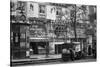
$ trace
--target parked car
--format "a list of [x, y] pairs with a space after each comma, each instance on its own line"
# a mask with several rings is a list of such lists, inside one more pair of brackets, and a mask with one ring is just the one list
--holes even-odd
[[63, 61], [67, 61], [73, 59], [72, 57], [75, 57], [72, 55], [74, 55], [72, 51], [72, 50], [69, 49], [73, 48], [73, 44], [71, 43], [65, 43], [63, 44], [62, 45], [62, 59]]
[[66, 49], [62, 49], [62, 59], [63, 61], [67, 61], [70, 60], [70, 50]]
[[83, 55], [81, 47], [80, 42], [73, 42], [75, 51], [75, 55], [74, 58], [76, 59], [80, 59], [84, 56]]

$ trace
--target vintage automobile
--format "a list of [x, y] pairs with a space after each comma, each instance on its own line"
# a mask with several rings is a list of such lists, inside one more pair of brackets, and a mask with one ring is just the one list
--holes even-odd
[[84, 56], [83, 55], [80, 42], [73, 42], [74, 46], [75, 54], [74, 58], [76, 59], [80, 59]]
[[73, 42], [71, 43], [66, 43], [62, 44], [62, 59], [65, 61], [72, 60], [72, 61], [76, 59], [80, 59], [84, 56], [83, 55], [81, 48], [80, 42]]
[[73, 49], [73, 43], [65, 43], [63, 44], [62, 45], [62, 60], [64, 61], [73, 60], [74, 56], [74, 52], [73, 54], [71, 50]]

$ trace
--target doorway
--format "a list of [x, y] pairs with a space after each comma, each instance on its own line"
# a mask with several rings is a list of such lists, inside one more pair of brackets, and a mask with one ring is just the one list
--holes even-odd
[[62, 52], [62, 45], [60, 44], [58, 45], [57, 43], [55, 46], [55, 54], [61, 54]]
[[38, 44], [35, 42], [30, 42], [30, 48], [32, 48], [33, 52], [33, 54], [38, 54], [38, 46], [37, 48]]
[[[46, 47], [47, 43], [45, 42], [30, 42], [30, 47], [33, 51], [33, 54], [46, 54], [46, 50], [47, 52]], [[48, 44], [49, 44], [49, 43], [48, 42]]]

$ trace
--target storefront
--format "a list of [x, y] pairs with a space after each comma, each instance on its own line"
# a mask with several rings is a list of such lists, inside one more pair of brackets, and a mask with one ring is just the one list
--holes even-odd
[[[49, 43], [48, 39], [44, 38], [30, 38], [30, 49], [32, 49], [32, 51], [30, 55], [42, 55], [40, 54], [45, 55], [47, 51], [47, 47], [49, 44]], [[49, 49], [49, 48], [48, 47], [48, 49]]]
[[37, 58], [43, 56], [47, 57], [49, 54], [49, 39], [47, 38], [35, 38], [31, 37], [30, 39], [29, 37], [30, 43], [29, 48], [28, 53], [29, 51], [29, 58]]
[[71, 42], [79, 42], [80, 46], [80, 50], [84, 52], [86, 52], [87, 48], [87, 44], [86, 41], [87, 43], [86, 38], [76, 38], [78, 39], [73, 38], [72, 37]]
[[26, 58], [26, 51], [29, 47], [29, 41], [28, 43], [29, 33], [28, 31], [29, 27], [28, 25], [30, 24], [24, 23], [11, 23], [11, 31], [10, 29], [11, 35], [11, 42], [10, 40], [11, 44], [11, 59], [17, 59]]
[[62, 44], [64, 44], [63, 40], [62, 42], [49, 42], [49, 46], [50, 46], [49, 50], [50, 54], [61, 54], [62, 52]]

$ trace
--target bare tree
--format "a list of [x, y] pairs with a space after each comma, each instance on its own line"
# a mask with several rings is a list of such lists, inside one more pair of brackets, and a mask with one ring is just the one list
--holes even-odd
[[[87, 15], [87, 11], [86, 6], [82, 5], [77, 6], [76, 4], [69, 6], [70, 10], [69, 8], [70, 14], [70, 16], [68, 17], [66, 17], [66, 12], [64, 13], [62, 13], [62, 17], [64, 17], [64, 18], [68, 24], [67, 26], [67, 29], [70, 25], [71, 27], [69, 28], [73, 28], [75, 37], [76, 42], [77, 40], [77, 24], [81, 22], [79, 21], [86, 21], [86, 19], [87, 21], [86, 16], [89, 17]], [[68, 23], [68, 22], [69, 22], [70, 23]]]

